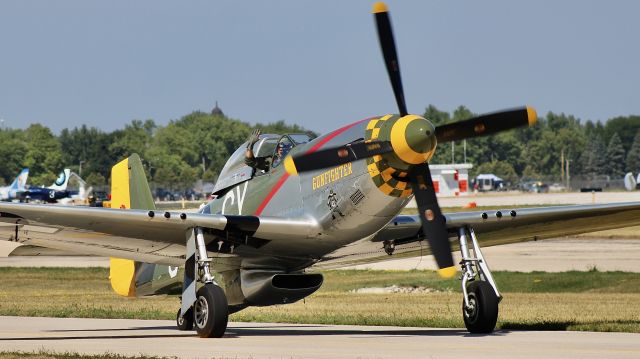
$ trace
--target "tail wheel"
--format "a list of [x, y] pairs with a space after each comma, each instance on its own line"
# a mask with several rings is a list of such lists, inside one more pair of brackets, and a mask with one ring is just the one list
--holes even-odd
[[190, 308], [184, 316], [181, 315], [181, 309], [178, 310], [176, 318], [176, 322], [178, 330], [185, 331], [192, 330], [193, 328], [194, 320], [193, 313], [193, 309]]
[[491, 333], [495, 328], [498, 315], [498, 305], [499, 301], [491, 285], [484, 281], [475, 281], [470, 283], [467, 289], [469, 298], [470, 308], [466, 307], [463, 300], [463, 316], [466, 328], [471, 333], [484, 334]]
[[223, 290], [218, 286], [211, 283], [207, 283], [198, 290], [196, 301], [193, 308], [194, 312], [194, 321], [198, 335], [204, 338], [218, 338], [224, 336], [228, 321], [228, 305], [226, 297]]

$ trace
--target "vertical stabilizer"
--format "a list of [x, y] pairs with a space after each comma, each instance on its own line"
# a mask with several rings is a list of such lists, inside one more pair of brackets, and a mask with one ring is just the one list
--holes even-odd
[[144, 171], [141, 160], [138, 154], [132, 154], [131, 156], [112, 167], [111, 182], [111, 198], [112, 208], [131, 209], [147, 209], [151, 210], [156, 208]]
[[11, 191], [12, 190], [19, 191], [25, 191], [25, 186], [28, 178], [29, 170], [28, 168], [24, 168], [20, 173], [14, 180], [10, 186]]
[[71, 172], [71, 170], [67, 168], [62, 171], [52, 185], [47, 188], [57, 191], [66, 191]]
[[[112, 167], [111, 180], [111, 198], [112, 208], [129, 209], [155, 209], [155, 205], [144, 171], [140, 158], [137, 154], [132, 154], [129, 158], [125, 159]], [[143, 264], [130, 260], [115, 258], [110, 258], [110, 280], [113, 290], [119, 295], [132, 297], [136, 295], [136, 283], [135, 279], [136, 267]]]

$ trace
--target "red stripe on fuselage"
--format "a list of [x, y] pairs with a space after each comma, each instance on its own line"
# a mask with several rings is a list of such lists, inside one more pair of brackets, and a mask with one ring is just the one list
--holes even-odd
[[[351, 128], [365, 121], [371, 120], [369, 118], [367, 119], [361, 120], [351, 124], [343, 127], [327, 135], [310, 148], [306, 153], [312, 153], [316, 151], [325, 144], [337, 136]], [[285, 170], [283, 175], [272, 188], [271, 190], [257, 209], [255, 213], [256, 217], [260, 215], [287, 179], [288, 179], [289, 175]]]

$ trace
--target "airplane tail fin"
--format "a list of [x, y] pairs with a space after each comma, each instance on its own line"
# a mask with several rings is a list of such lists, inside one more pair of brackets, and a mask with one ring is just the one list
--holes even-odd
[[[110, 258], [110, 282], [113, 290], [120, 295], [130, 297], [160, 294], [180, 294], [181, 284], [182, 277], [178, 275], [178, 268], [161, 265], [152, 264], [117, 258]], [[130, 157], [113, 166], [111, 176], [111, 208], [130, 209], [141, 209], [152, 210], [156, 208], [144, 171], [140, 157], [133, 153]]]
[[67, 187], [71, 173], [70, 169], [66, 168], [61, 172], [60, 173], [58, 177], [51, 186], [47, 187], [50, 189], [58, 191], [64, 191], [68, 188]]
[[112, 208], [129, 209], [147, 209], [152, 210], [156, 208], [144, 171], [141, 160], [138, 154], [132, 154], [131, 156], [118, 163], [112, 167], [111, 180], [111, 200]]
[[24, 168], [11, 184], [10, 189], [18, 191], [23, 191], [25, 190], [25, 186], [28, 178], [29, 170], [28, 168]]

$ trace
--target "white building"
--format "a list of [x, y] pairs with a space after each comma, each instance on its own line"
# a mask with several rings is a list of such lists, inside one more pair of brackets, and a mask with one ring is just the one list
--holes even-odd
[[439, 196], [465, 196], [471, 191], [468, 171], [472, 168], [472, 164], [468, 163], [464, 163], [462, 164], [431, 164], [429, 165], [436, 193]]

